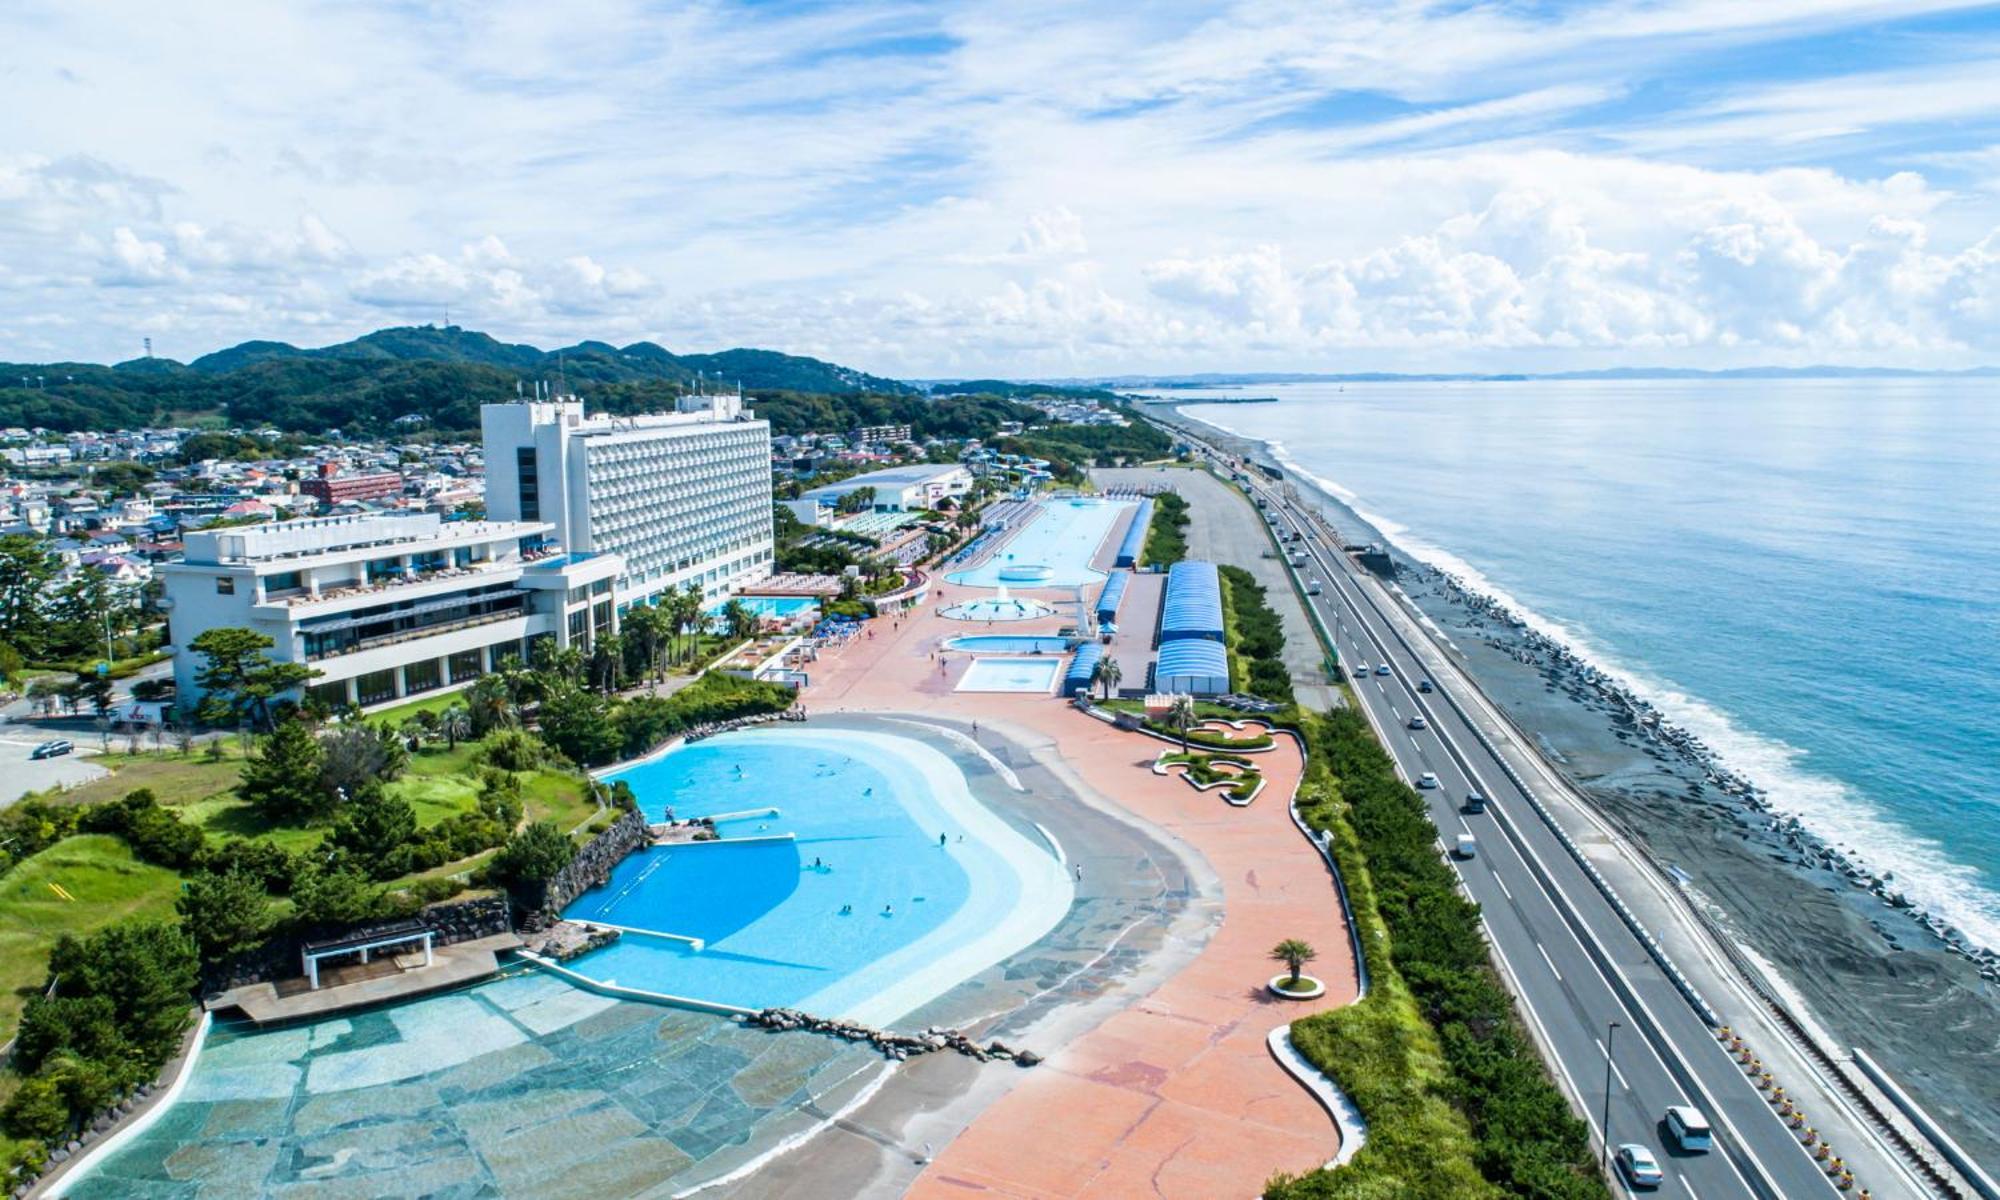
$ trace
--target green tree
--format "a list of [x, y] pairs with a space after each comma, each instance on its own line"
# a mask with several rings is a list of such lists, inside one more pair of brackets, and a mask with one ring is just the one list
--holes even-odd
[[60, 564], [40, 537], [28, 534], [8, 534], [0, 537], [0, 640], [20, 649], [31, 657], [42, 653], [46, 628], [44, 604], [46, 588], [58, 572]]
[[382, 895], [361, 871], [342, 867], [314, 867], [302, 872], [294, 882], [292, 893], [298, 920], [308, 928], [349, 925], [379, 917], [383, 910]]
[[271, 702], [279, 696], [303, 685], [316, 672], [305, 664], [276, 661], [264, 653], [273, 647], [273, 639], [252, 630], [236, 627], [216, 627], [197, 635], [187, 646], [204, 659], [194, 678], [204, 694], [197, 714], [209, 724], [234, 724], [248, 716], [261, 728], [271, 727]]
[[322, 783], [324, 755], [320, 742], [304, 721], [287, 720], [261, 741], [256, 751], [245, 761], [236, 790], [239, 796], [254, 807], [269, 823], [281, 825], [303, 824], [321, 815], [329, 808], [330, 794]]
[[114, 923], [82, 939], [67, 934], [59, 938], [49, 957], [49, 973], [67, 996], [108, 996], [118, 1014], [124, 1035], [141, 1055], [149, 1072], [171, 1055], [186, 1024], [198, 967], [197, 949], [176, 922], [146, 920]]
[[1177, 730], [1181, 738], [1182, 752], [1187, 754], [1189, 747], [1189, 732], [1196, 720], [1196, 706], [1192, 695], [1176, 694], [1170, 702], [1167, 715], [1169, 724]]
[[671, 634], [665, 610], [655, 605], [647, 604], [634, 606], [623, 619], [623, 629], [629, 644], [634, 645], [646, 665], [646, 673], [657, 683], [660, 675], [662, 649]]
[[1316, 951], [1310, 944], [1298, 939], [1285, 939], [1276, 945], [1268, 954], [1271, 959], [1285, 963], [1289, 971], [1289, 985], [1295, 987], [1299, 984], [1302, 970], [1305, 964], [1317, 958]]
[[153, 469], [141, 463], [129, 461], [113, 461], [97, 466], [92, 472], [90, 482], [94, 487], [106, 490], [114, 500], [136, 494], [141, 488], [154, 480], [156, 474]]
[[53, 1141], [68, 1130], [72, 1120], [69, 1107], [55, 1078], [36, 1075], [26, 1079], [0, 1112], [0, 1122], [11, 1136], [38, 1142]]
[[755, 612], [741, 599], [731, 598], [722, 610], [722, 619], [731, 641], [742, 641], [755, 635], [762, 624]]
[[392, 782], [408, 767], [408, 753], [402, 741], [385, 727], [352, 720], [319, 739], [322, 755], [320, 786], [335, 804], [343, 796], [352, 797], [368, 786]]
[[270, 907], [263, 879], [242, 866], [233, 866], [224, 873], [201, 871], [188, 880], [176, 904], [184, 928], [194, 941], [204, 964], [219, 964], [262, 944], [271, 929]]
[[370, 784], [355, 793], [338, 809], [329, 843], [339, 854], [342, 864], [350, 863], [379, 881], [393, 878], [407, 871], [418, 825], [414, 810], [406, 798], [386, 792], [379, 784]]
[[88, 702], [96, 715], [102, 716], [111, 709], [114, 685], [108, 674], [102, 674], [94, 670], [77, 673], [74, 682], [75, 692], [79, 699]]
[[1102, 687], [1104, 699], [1108, 700], [1122, 679], [1122, 669], [1115, 658], [1107, 654], [1100, 659], [1093, 672], [1096, 682]]
[[603, 696], [593, 692], [573, 690], [546, 700], [541, 707], [539, 720], [542, 737], [551, 746], [574, 762], [586, 766], [607, 762], [618, 753], [622, 738], [612, 718], [612, 706]]
[[482, 676], [465, 692], [467, 714], [472, 737], [482, 737], [494, 730], [515, 724], [518, 719], [512, 694], [507, 678], [499, 673]]
[[509, 885], [531, 885], [546, 882], [574, 859], [575, 845], [551, 821], [537, 821], [512, 835], [492, 863], [492, 875], [499, 882]]
[[46, 1060], [64, 1051], [106, 1061], [130, 1060], [134, 1051], [119, 1028], [116, 1007], [108, 996], [72, 996], [59, 993], [53, 996], [38, 993], [30, 997], [22, 1015], [10, 1066], [23, 1075], [35, 1073]]

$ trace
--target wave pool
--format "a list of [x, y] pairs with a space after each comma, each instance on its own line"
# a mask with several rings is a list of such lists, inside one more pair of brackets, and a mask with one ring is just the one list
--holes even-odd
[[738, 815], [717, 822], [721, 841], [652, 848], [625, 859], [607, 884], [572, 902], [565, 916], [699, 939], [704, 948], [636, 933], [567, 965], [581, 975], [618, 986], [748, 1008], [782, 1005], [884, 1025], [1035, 941], [1062, 919], [1073, 899], [1073, 883], [1044, 842], [1018, 830], [980, 803], [952, 759], [915, 738], [855, 730], [761, 729], [708, 739], [613, 774], [630, 785], [650, 818]]

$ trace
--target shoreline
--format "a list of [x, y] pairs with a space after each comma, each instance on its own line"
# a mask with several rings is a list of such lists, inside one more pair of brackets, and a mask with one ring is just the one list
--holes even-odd
[[1977, 1064], [1992, 1061], [2000, 1013], [2000, 953], [1978, 946], [1943, 920], [1898, 897], [1896, 887], [1813, 834], [1796, 818], [1773, 812], [1758, 786], [1608, 672], [1464, 580], [1405, 551], [1269, 444], [1188, 416], [1176, 405], [1160, 405], [1158, 413], [1243, 456], [1273, 466], [1347, 532], [1364, 532], [1386, 544], [1400, 571], [1392, 589], [1433, 631], [1487, 693], [1618, 829], [1680, 874], [1729, 934], [1775, 968], [1779, 984], [1800, 999], [1811, 1021], [1901, 1069], [1909, 1086], [1977, 1157], [2000, 1153], [2000, 1104]]

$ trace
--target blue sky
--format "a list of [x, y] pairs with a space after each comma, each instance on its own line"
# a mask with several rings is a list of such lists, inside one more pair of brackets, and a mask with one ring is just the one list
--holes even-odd
[[539, 344], [647, 338], [680, 350], [764, 345], [906, 377], [1250, 369], [1550, 370], [1609, 365], [1881, 364], [1952, 367], [2000, 361], [2000, 7], [1935, 0], [1662, 0], [1650, 3], [847, 4], [413, 3], [76, 5], [16, 1], [1, 12], [0, 360], [126, 359], [145, 337], [182, 360], [252, 336], [323, 345], [387, 324], [444, 320]]

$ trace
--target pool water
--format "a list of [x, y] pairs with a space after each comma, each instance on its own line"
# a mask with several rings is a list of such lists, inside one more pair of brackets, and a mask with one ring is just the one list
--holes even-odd
[[949, 639], [943, 646], [948, 650], [973, 651], [1000, 654], [1053, 654], [1067, 652], [1070, 640], [1060, 637], [1048, 637], [997, 635], [968, 635]]
[[[820, 601], [811, 597], [763, 596], [746, 595], [733, 597], [744, 604], [751, 612], [762, 618], [787, 618], [819, 606]], [[710, 607], [707, 611], [714, 614], [720, 614], [730, 601], [725, 600]]]
[[607, 884], [573, 901], [564, 915], [702, 939], [704, 949], [633, 933], [568, 965], [585, 976], [626, 987], [750, 1008], [786, 1006], [883, 1025], [1039, 938], [1068, 911], [1074, 885], [1044, 843], [1026, 837], [981, 804], [952, 760], [915, 738], [848, 729], [744, 731], [706, 740], [610, 775], [631, 785], [648, 817], [659, 820], [670, 805], [678, 818], [778, 809], [719, 823], [722, 841], [648, 849], [625, 859]]
[[1123, 513], [1134, 506], [1131, 502], [1088, 499], [1041, 501], [1041, 512], [981, 566], [949, 574], [948, 582], [971, 586], [994, 587], [1009, 583], [1033, 587], [1073, 587], [1103, 580], [1104, 574], [1089, 565]]
[[1048, 693], [1054, 686], [1056, 677], [1064, 665], [1061, 657], [982, 657], [974, 660], [957, 683], [955, 690], [961, 692], [987, 692]]
[[940, 615], [950, 619], [970, 621], [1005, 622], [1035, 619], [1052, 615], [1055, 610], [1041, 602], [1002, 596], [976, 600], [946, 607], [940, 610]]

